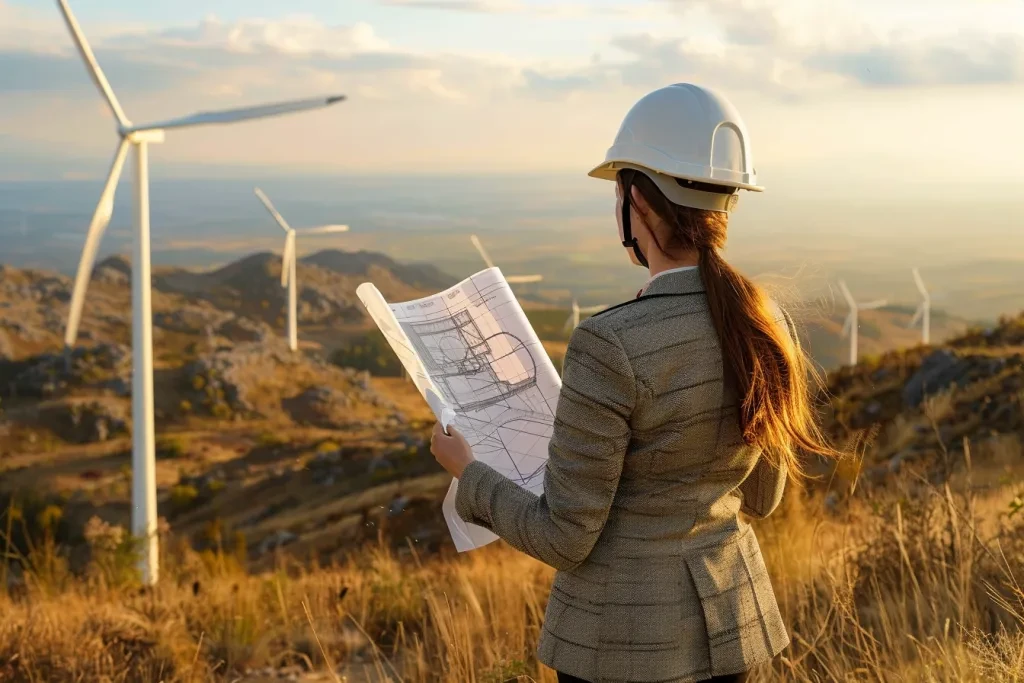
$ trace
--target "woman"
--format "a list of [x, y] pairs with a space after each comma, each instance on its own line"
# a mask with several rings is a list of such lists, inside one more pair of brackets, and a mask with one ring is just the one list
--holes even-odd
[[459, 482], [456, 510], [465, 521], [490, 529], [518, 549], [556, 568], [538, 652], [541, 661], [559, 672], [559, 681], [743, 681], [754, 666], [772, 659], [789, 643], [754, 532], [740, 512], [759, 519], [768, 516], [780, 502], [787, 476], [800, 476], [797, 451], [836, 455], [816, 426], [806, 383], [806, 366], [788, 317], [751, 282], [731, 268], [719, 255], [739, 189], [758, 191], [744, 125], [734, 107], [719, 94], [690, 84], [677, 84], [649, 93], [630, 109], [605, 160], [589, 175], [615, 181], [620, 239], [633, 263], [648, 268], [651, 277], [636, 298], [582, 322], [569, 340], [542, 496], [537, 497], [473, 458], [472, 449], [459, 433], [436, 426], [431, 447], [436, 458]]

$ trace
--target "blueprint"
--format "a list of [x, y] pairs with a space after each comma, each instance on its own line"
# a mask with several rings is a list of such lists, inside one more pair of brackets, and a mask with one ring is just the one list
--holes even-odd
[[[372, 283], [363, 283], [356, 293], [398, 356], [414, 384], [431, 407], [438, 420], [459, 430], [472, 446], [474, 456], [518, 484], [540, 496], [561, 380], [500, 270], [493, 266], [438, 294], [409, 302], [388, 303]], [[458, 551], [472, 550], [497, 539], [490, 531], [464, 522], [453, 509], [458, 481], [453, 479], [442, 509]]]

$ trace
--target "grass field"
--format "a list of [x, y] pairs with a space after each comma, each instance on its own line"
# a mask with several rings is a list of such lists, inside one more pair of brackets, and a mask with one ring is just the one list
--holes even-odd
[[[72, 577], [58, 548], [44, 535], [13, 565], [24, 566], [0, 597], [0, 681], [138, 681], [269, 680], [267, 666], [302, 680], [494, 682], [513, 680], [554, 681], [554, 675], [533, 658], [552, 570], [500, 543], [469, 554], [419, 558], [412, 551], [401, 557], [381, 547], [367, 547], [336, 567], [319, 567], [281, 562], [278, 571], [249, 576], [230, 550], [197, 553], [168, 539], [164, 546], [164, 578], [153, 592], [140, 591], [131, 572], [132, 552], [117, 530], [97, 523], [90, 530], [91, 559], [86, 574]], [[792, 644], [773, 666], [757, 672], [754, 681], [1024, 681], [1024, 594], [1018, 581], [1024, 574], [1024, 517], [1007, 507], [1022, 482], [976, 486], [970, 471], [937, 487], [909, 478], [887, 495], [852, 501], [834, 514], [825, 513], [821, 498], [791, 489], [780, 512], [757, 528], [778, 599], [790, 628]], [[17, 510], [8, 510], [0, 523], [8, 535], [19, 522]]]

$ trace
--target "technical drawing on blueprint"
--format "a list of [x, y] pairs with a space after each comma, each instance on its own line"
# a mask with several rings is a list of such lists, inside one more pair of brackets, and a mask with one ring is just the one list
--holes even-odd
[[[356, 292], [438, 418], [454, 425], [472, 445], [474, 456], [521, 486], [539, 495], [543, 490], [543, 480], [561, 380], [499, 268], [489, 268], [438, 294], [409, 302], [387, 303], [374, 285], [364, 282]], [[469, 550], [489, 543], [498, 537], [485, 529], [464, 522], [453, 510], [458, 481], [454, 479], [442, 507], [457, 550]]]

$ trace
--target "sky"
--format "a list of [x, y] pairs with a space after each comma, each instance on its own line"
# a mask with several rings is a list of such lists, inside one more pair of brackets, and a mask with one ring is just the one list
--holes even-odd
[[[1024, 107], [1024, 3], [1019, 0], [274, 0], [70, 0], [73, 8], [129, 118], [138, 123], [206, 110], [326, 94], [344, 93], [350, 99], [327, 110], [250, 123], [172, 132], [151, 155], [155, 174], [251, 173], [306, 174], [584, 173], [602, 160], [625, 112], [646, 91], [684, 80], [713, 86], [728, 95], [745, 117], [761, 182], [790, 195], [855, 201], [871, 192], [926, 202], [931, 196], [970, 193], [980, 198], [1006, 195], [1024, 179], [1024, 128], [1017, 122]], [[94, 178], [105, 175], [116, 141], [113, 119], [78, 58], [54, 0], [0, 0], [0, 180]]]

